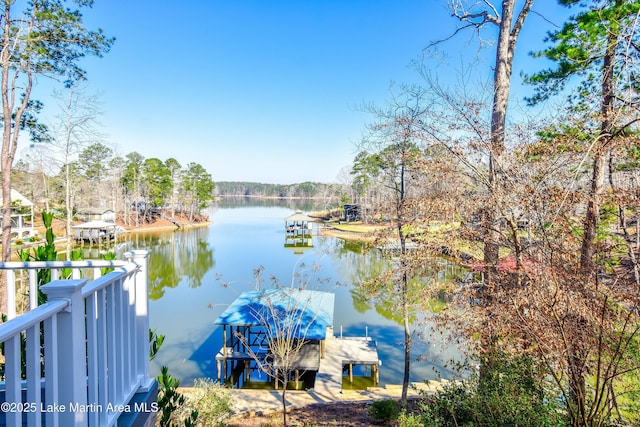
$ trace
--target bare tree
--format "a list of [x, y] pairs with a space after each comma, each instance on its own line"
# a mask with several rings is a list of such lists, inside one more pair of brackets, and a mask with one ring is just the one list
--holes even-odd
[[[401, 90], [386, 107], [378, 108], [369, 105], [368, 109], [375, 117], [354, 164], [358, 180], [376, 182], [384, 189], [383, 202], [373, 208], [374, 215], [384, 218], [389, 227], [379, 233], [376, 243], [392, 256], [392, 267], [389, 271], [369, 278], [364, 285], [373, 294], [381, 292], [385, 295], [394, 295], [393, 301], [404, 332], [404, 369], [402, 395], [402, 402], [405, 406], [410, 380], [411, 350], [413, 335], [411, 318], [416, 308], [428, 298], [432, 288], [428, 272], [430, 264], [434, 263], [433, 248], [428, 240], [424, 239], [424, 230], [428, 230], [433, 222], [449, 217], [462, 186], [448, 180], [451, 160], [450, 154], [441, 149], [435, 141], [426, 138], [423, 122], [432, 106], [423, 99], [423, 91], [418, 88], [409, 87]], [[444, 197], [443, 190], [449, 194]]]
[[52, 127], [55, 144], [60, 154], [64, 170], [64, 181], [66, 220], [66, 259], [70, 261], [71, 253], [73, 206], [74, 180], [72, 174], [74, 167], [73, 163], [84, 149], [91, 144], [99, 141], [103, 137], [96, 129], [98, 116], [102, 113], [99, 109], [99, 98], [98, 94], [86, 95], [86, 86], [80, 82], [76, 82], [67, 87], [64, 92], [57, 91], [54, 96], [58, 103], [59, 112], [56, 125]]
[[[33, 175], [28, 189], [24, 187], [20, 191], [24, 194], [28, 194], [28, 198], [35, 201], [39, 200], [44, 201], [45, 209], [49, 212], [52, 196], [55, 196], [55, 191], [51, 191], [52, 183], [52, 177], [58, 173], [60, 168], [60, 163], [53, 158], [51, 148], [46, 144], [31, 144], [27, 151], [22, 153], [21, 159], [28, 167], [28, 173]], [[16, 187], [20, 188], [17, 182]]]
[[[271, 288], [264, 289], [263, 266], [253, 271], [257, 290], [252, 293], [251, 316], [260, 327], [268, 351], [266, 355], [257, 351], [248, 338], [240, 332], [236, 332], [235, 336], [243, 345], [244, 350], [253, 358], [259, 369], [274, 380], [276, 389], [282, 384], [281, 394], [283, 425], [287, 427], [287, 409], [286, 394], [292, 374], [297, 386], [301, 371], [308, 369], [308, 359], [320, 358], [320, 344], [312, 334], [318, 334], [318, 328], [326, 328], [326, 314], [323, 310], [328, 302], [332, 307], [334, 294], [310, 289], [311, 280], [317, 270], [315, 265], [308, 274], [295, 273], [290, 286], [283, 286], [277, 279], [272, 278]], [[300, 269], [304, 271], [305, 266], [301, 264]]]

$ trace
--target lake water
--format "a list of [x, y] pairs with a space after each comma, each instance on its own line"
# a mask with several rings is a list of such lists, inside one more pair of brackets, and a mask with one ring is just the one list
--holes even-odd
[[[284, 284], [290, 283], [295, 275], [309, 282], [309, 288], [335, 291], [334, 333], [346, 336], [363, 336], [367, 333], [376, 340], [381, 361], [380, 380], [382, 384], [401, 383], [403, 372], [403, 330], [384, 307], [376, 307], [354, 296], [352, 284], [358, 283], [365, 274], [386, 262], [376, 250], [363, 251], [361, 246], [331, 237], [317, 236], [314, 228], [313, 247], [297, 253], [285, 246], [284, 219], [297, 209], [314, 210], [311, 205], [295, 205], [270, 202], [262, 205], [229, 203], [216, 205], [210, 210], [211, 226], [192, 230], [131, 235], [130, 241], [119, 245], [119, 251], [134, 249], [151, 249], [149, 277], [150, 287], [150, 327], [167, 337], [152, 366], [152, 375], [158, 375], [161, 366], [168, 365], [170, 373], [186, 386], [193, 384], [195, 378], [204, 377], [217, 378], [215, 355], [222, 343], [222, 332], [213, 322], [238, 295], [255, 287], [254, 270], [262, 265], [267, 285], [272, 276]], [[456, 356], [452, 347], [416, 338], [412, 350], [413, 355], [411, 381], [451, 377], [453, 373], [444, 367], [444, 362]], [[414, 327], [421, 332], [430, 332], [429, 323], [421, 322]]]

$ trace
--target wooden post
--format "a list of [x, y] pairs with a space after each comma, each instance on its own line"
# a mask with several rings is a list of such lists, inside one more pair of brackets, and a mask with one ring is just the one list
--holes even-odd
[[223, 343], [222, 348], [223, 356], [226, 357], [227, 355], [226, 346], [227, 338], [227, 334], [226, 325], [223, 325]]
[[349, 379], [350, 383], [353, 383], [353, 366], [350, 362], [349, 364]]
[[378, 365], [373, 365], [375, 374], [375, 385], [378, 385], [379, 383], [379, 369]]

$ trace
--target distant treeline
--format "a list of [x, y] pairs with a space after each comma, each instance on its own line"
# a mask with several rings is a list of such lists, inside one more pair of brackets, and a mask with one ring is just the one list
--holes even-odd
[[326, 199], [333, 198], [340, 199], [346, 191], [343, 185], [337, 184], [329, 184], [310, 182], [284, 185], [278, 184], [270, 184], [251, 182], [216, 182], [216, 194], [220, 196], [270, 197], [285, 198], [317, 198]]

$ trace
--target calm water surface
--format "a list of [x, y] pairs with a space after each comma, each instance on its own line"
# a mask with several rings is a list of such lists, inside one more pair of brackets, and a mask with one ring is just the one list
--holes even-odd
[[[401, 383], [403, 372], [402, 326], [391, 319], [387, 310], [352, 297], [352, 284], [357, 282], [369, 271], [379, 268], [384, 261], [376, 249], [363, 252], [360, 246], [330, 237], [313, 236], [313, 247], [298, 253], [285, 247], [284, 218], [293, 213], [294, 208], [312, 210], [310, 206], [227, 206], [212, 207], [210, 214], [212, 226], [184, 231], [132, 235], [130, 241], [119, 246], [120, 251], [138, 248], [151, 249], [149, 278], [150, 282], [150, 327], [167, 337], [155, 360], [151, 362], [153, 375], [158, 375], [161, 366], [168, 365], [170, 373], [184, 385], [192, 385], [195, 378], [204, 377], [217, 378], [215, 355], [222, 343], [222, 331], [212, 323], [238, 295], [255, 287], [254, 270], [262, 265], [267, 283], [272, 275], [282, 283], [290, 284], [294, 275], [309, 281], [311, 288], [331, 291], [336, 293], [334, 331], [338, 336], [341, 330], [345, 336], [364, 336], [366, 332], [377, 341], [381, 363], [380, 378], [382, 383]], [[455, 356], [455, 351], [450, 347], [416, 338], [412, 351], [412, 382], [451, 376], [443, 362]], [[421, 332], [429, 332], [430, 326], [422, 322], [414, 327]]]

